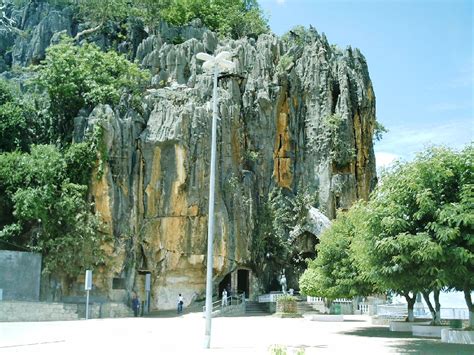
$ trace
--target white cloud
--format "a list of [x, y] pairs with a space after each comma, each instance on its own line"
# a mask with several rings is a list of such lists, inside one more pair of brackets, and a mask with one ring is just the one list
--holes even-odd
[[446, 120], [441, 122], [419, 122], [407, 120], [404, 125], [388, 127], [389, 132], [385, 134], [381, 141], [375, 143], [375, 150], [378, 152], [389, 152], [397, 155], [405, 160], [411, 160], [415, 155], [415, 153], [425, 150], [428, 146], [435, 145], [443, 145], [455, 149], [460, 149], [474, 140], [474, 120], [471, 117], [467, 118], [446, 118]]
[[287, 0], [276, 0], [277, 4], [284, 4], [286, 1]]
[[376, 152], [375, 154], [377, 171], [378, 171], [382, 168], [386, 168], [390, 166], [394, 161], [400, 158], [400, 156], [399, 155], [387, 152]]

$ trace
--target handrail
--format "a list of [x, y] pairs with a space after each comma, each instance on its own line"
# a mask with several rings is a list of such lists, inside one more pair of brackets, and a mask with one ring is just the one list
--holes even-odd
[[[227, 296], [227, 306], [239, 305], [245, 302], [245, 293], [241, 293], [236, 295]], [[212, 304], [212, 309], [211, 313], [220, 309], [225, 309], [226, 306], [222, 307], [222, 298], [215, 301]], [[204, 304], [203, 308], [203, 312], [207, 311], [206, 310], [206, 306]], [[234, 302], [232, 301], [235, 300]]]

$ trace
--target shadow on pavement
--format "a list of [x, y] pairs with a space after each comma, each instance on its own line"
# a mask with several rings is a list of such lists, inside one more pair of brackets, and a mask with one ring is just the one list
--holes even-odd
[[388, 327], [369, 327], [365, 328], [359, 328], [351, 331], [343, 332], [339, 332], [342, 334], [358, 336], [367, 337], [393, 338], [414, 338], [411, 332], [393, 332], [389, 331]]
[[359, 328], [355, 330], [344, 332], [340, 332], [340, 334], [350, 335], [364, 337], [376, 337], [385, 338], [400, 339], [400, 342], [390, 345], [397, 353], [424, 354], [429, 355], [434, 354], [465, 355], [470, 355], [474, 354], [474, 345], [451, 344], [443, 343], [438, 339], [432, 338], [422, 339], [415, 337], [409, 332], [392, 332], [386, 327], [371, 327], [369, 328]]
[[414, 339], [409, 341], [405, 341], [400, 344], [396, 344], [390, 345], [392, 348], [396, 349], [397, 353], [424, 354], [428, 355], [435, 354], [464, 355], [470, 355], [474, 354], [474, 346], [470, 345], [441, 343], [440, 339], [430, 339], [432, 340], [424, 339]]
[[160, 311], [153, 311], [148, 314], [144, 315], [143, 318], [167, 318], [180, 317], [184, 315], [184, 314], [188, 314], [190, 312], [183, 311], [183, 313], [179, 314], [178, 314], [176, 310], [164, 310]]

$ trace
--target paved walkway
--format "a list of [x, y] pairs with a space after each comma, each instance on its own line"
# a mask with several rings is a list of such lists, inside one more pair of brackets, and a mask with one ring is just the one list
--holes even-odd
[[298, 349], [305, 349], [304, 354], [382, 354], [411, 353], [420, 354], [474, 354], [474, 346], [443, 344], [439, 340], [415, 338], [408, 334], [392, 333], [388, 331], [387, 327], [371, 325], [368, 317], [358, 316], [348, 316], [346, 321], [337, 323], [317, 322], [301, 319], [282, 319], [271, 316], [255, 317], [218, 318], [213, 319], [211, 349], [203, 349], [205, 321], [201, 313], [190, 313], [178, 317], [101, 319], [61, 322], [44, 322], [0, 323], [0, 354], [46, 354], [50, 355], [59, 354], [193, 354], [270, 354], [269, 347], [277, 345], [287, 346], [287, 354], [296, 354]]

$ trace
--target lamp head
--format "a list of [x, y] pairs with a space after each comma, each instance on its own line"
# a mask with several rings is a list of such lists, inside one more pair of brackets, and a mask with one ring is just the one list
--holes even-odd
[[214, 57], [206, 53], [201, 52], [196, 55], [196, 58], [204, 61], [203, 68], [207, 71], [212, 71], [217, 65], [220, 72], [230, 71], [235, 67], [235, 63], [229, 60], [231, 57], [231, 53], [227, 51], [223, 51]]

